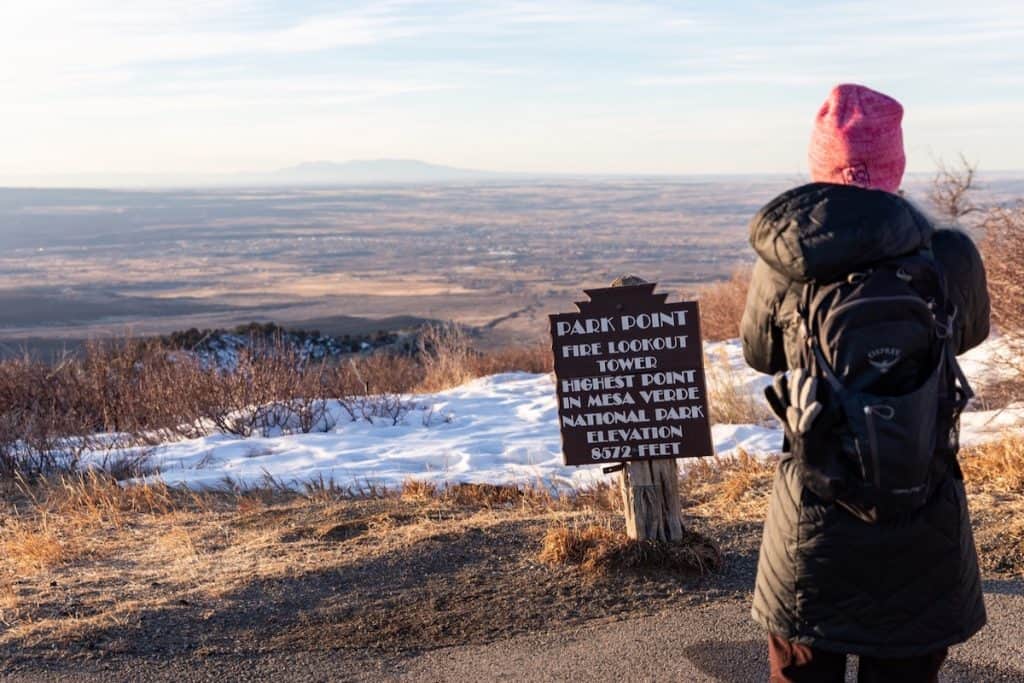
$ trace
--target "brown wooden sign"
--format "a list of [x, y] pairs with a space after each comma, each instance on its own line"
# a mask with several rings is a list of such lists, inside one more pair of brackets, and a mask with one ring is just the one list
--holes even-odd
[[564, 461], [569, 466], [662, 458], [687, 458], [713, 455], [697, 302], [666, 303], [667, 294], [654, 294], [655, 283], [637, 285], [585, 290], [591, 301], [576, 303], [580, 312], [549, 315], [550, 320]]

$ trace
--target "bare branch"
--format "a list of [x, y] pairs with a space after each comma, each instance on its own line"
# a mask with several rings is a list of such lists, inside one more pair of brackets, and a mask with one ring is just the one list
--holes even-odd
[[972, 194], [978, 187], [976, 181], [977, 164], [969, 162], [964, 155], [960, 153], [958, 162], [953, 166], [949, 166], [943, 160], [938, 162], [938, 170], [929, 193], [929, 200], [939, 214], [953, 222], [958, 222], [962, 217], [983, 210], [973, 202]]

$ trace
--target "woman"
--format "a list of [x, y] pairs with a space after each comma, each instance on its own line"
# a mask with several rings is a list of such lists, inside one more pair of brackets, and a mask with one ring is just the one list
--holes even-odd
[[[844, 681], [846, 654], [859, 655], [859, 681], [934, 681], [951, 645], [965, 641], [982, 627], [986, 620], [975, 548], [959, 468], [953, 463], [920, 510], [894, 521], [869, 522], [808, 490], [801, 475], [799, 459], [787, 454], [778, 467], [763, 537], [751, 615], [768, 631], [771, 681]], [[957, 309], [953, 342], [957, 354], [982, 342], [988, 334], [989, 304], [982, 261], [970, 238], [957, 230], [939, 230], [898, 193], [905, 165], [901, 126], [903, 109], [894, 99], [862, 86], [842, 85], [835, 87], [817, 115], [809, 153], [812, 183], [790, 190], [767, 204], [751, 222], [751, 243], [758, 255], [741, 329], [746, 362], [761, 372], [776, 373], [801, 366], [801, 320], [797, 310], [804, 283], [839, 265], [850, 274], [880, 261], [918, 252], [930, 253], [947, 276], [948, 296]]]

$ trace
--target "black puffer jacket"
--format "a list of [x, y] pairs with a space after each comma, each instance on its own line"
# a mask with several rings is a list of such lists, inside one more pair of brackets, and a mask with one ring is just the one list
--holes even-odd
[[[909, 520], [868, 525], [834, 504], [827, 504], [801, 485], [795, 461], [785, 456], [777, 471], [761, 549], [752, 614], [770, 632], [822, 649], [881, 657], [913, 656], [966, 640], [984, 625], [985, 617], [978, 566], [962, 481], [950, 473], [927, 504]], [[898, 195], [849, 186], [815, 183], [790, 190], [767, 204], [751, 222], [750, 241], [758, 255], [741, 328], [745, 357], [752, 367], [767, 374], [785, 370], [798, 364], [797, 301], [805, 281], [834, 279], [873, 262], [930, 247], [947, 274], [951, 300], [959, 308], [956, 348], [961, 353], [983, 341], [989, 331], [989, 306], [984, 269], [979, 254], [968, 236], [955, 230], [936, 230], [927, 218]]]

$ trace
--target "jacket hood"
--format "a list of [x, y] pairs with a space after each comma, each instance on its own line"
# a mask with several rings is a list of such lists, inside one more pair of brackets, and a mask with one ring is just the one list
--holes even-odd
[[784, 192], [764, 206], [750, 223], [750, 243], [759, 256], [775, 270], [796, 281], [830, 281], [840, 278], [862, 266], [915, 251], [929, 244], [934, 228], [927, 218], [902, 197], [883, 191], [829, 183], [812, 183]]

